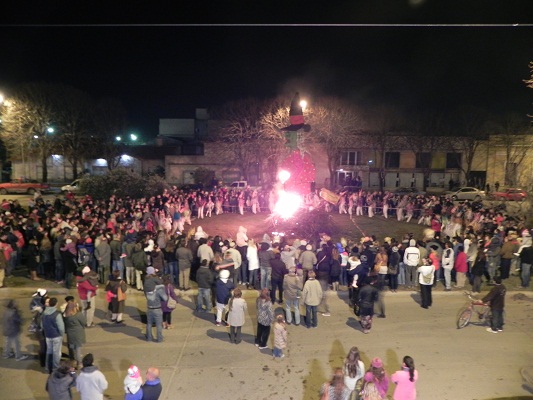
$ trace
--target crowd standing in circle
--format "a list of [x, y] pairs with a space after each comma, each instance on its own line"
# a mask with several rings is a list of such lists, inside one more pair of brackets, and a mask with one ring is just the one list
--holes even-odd
[[[351, 305], [359, 316], [363, 333], [371, 332], [374, 302], [381, 302], [379, 316], [385, 317], [384, 303], [379, 294], [388, 288], [393, 294], [399, 288], [412, 288], [418, 281], [422, 295], [422, 308], [432, 306], [431, 291], [442, 281], [443, 290], [462, 289], [468, 284], [478, 293], [482, 284], [492, 285], [508, 278], [511, 272], [520, 273], [522, 288], [529, 287], [533, 250], [530, 232], [521, 221], [471, 201], [459, 204], [433, 196], [402, 196], [361, 192], [350, 195], [350, 200], [338, 210], [374, 217], [381, 203], [385, 218], [390, 218], [395, 210], [398, 220], [409, 222], [413, 218], [429, 226], [423, 238], [416, 239], [409, 234], [399, 239], [386, 237], [381, 242], [374, 236], [365, 236], [358, 244], [342, 239], [336, 244], [325, 231], [315, 238], [289, 240], [284, 237], [270, 238], [267, 233], [259, 240], [248, 238], [246, 228], [240, 226], [234, 240], [217, 235], [210, 236], [200, 227], [186, 231], [193, 213], [202, 219], [202, 199], [206, 201], [208, 217], [226, 212], [245, 212], [249, 198], [255, 212], [270, 208], [274, 199], [257, 191], [186, 192], [175, 189], [147, 199], [115, 198], [97, 201], [87, 196], [79, 199], [69, 196], [63, 200], [58, 196], [52, 204], [37, 197], [26, 212], [15, 199], [1, 203], [0, 262], [7, 277], [26, 258], [31, 280], [52, 279], [68, 288], [77, 286], [80, 306], [67, 301], [64, 311], [58, 311], [58, 299], [46, 297], [46, 289], [39, 289], [32, 299], [34, 333], [39, 342], [41, 365], [49, 372], [61, 369], [61, 375], [69, 375], [70, 367], [60, 363], [62, 338], [65, 333], [65, 321], [69, 321], [66, 333], [74, 368], [80, 364], [80, 349], [85, 342], [84, 329], [94, 327], [95, 295], [99, 289], [106, 292], [110, 321], [125, 324], [123, 312], [128, 289], [143, 291], [147, 300], [147, 340], [152, 341], [152, 323], [156, 324], [156, 341], [163, 342], [162, 328], [171, 328], [171, 300], [178, 301], [173, 288], [191, 291], [189, 278], [202, 281], [197, 312], [209, 312], [216, 307], [215, 321], [217, 325], [230, 324], [230, 339], [236, 344], [240, 339], [244, 308], [241, 290], [253, 289], [262, 290], [262, 301], [270, 299], [270, 305], [286, 303], [284, 318], [275, 317], [275, 356], [281, 358], [287, 345], [286, 325], [301, 325], [300, 305], [306, 305], [305, 326], [312, 329], [318, 327], [318, 312], [324, 317], [330, 316], [326, 292], [347, 286]], [[15, 358], [25, 358], [17, 349], [17, 329], [3, 332], [15, 349]], [[266, 343], [258, 328], [257, 347], [264, 348]], [[307, 202], [320, 206], [317, 195], [310, 195]], [[502, 332], [502, 320], [492, 331]], [[12, 357], [6, 345], [3, 357]]]

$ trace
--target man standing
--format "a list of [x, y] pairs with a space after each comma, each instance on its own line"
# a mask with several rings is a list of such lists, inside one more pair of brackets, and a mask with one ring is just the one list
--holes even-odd
[[61, 353], [62, 342], [65, 331], [64, 321], [61, 314], [57, 309], [57, 298], [54, 297], [49, 299], [42, 317], [41, 324], [46, 342], [47, 349], [46, 354], [47, 355], [46, 362], [46, 369], [50, 374], [54, 370], [59, 367], [62, 351]]
[[523, 247], [519, 254], [520, 261], [521, 275], [521, 288], [527, 288], [529, 287], [531, 272], [531, 266], [533, 263], [533, 249], [532, 245], [527, 247]]
[[301, 277], [296, 274], [296, 267], [289, 267], [289, 273], [284, 277], [283, 284], [283, 289], [285, 297], [286, 307], [286, 320], [287, 324], [291, 324], [292, 320], [292, 307], [294, 310], [294, 324], [299, 326], [300, 322], [299, 299], [301, 290], [303, 286], [302, 284], [303, 282]]
[[76, 388], [80, 394], [82, 400], [103, 400], [104, 396], [103, 395], [104, 391], [108, 388], [108, 383], [105, 377], [101, 371], [99, 371], [97, 367], [93, 365], [94, 361], [94, 356], [90, 353], [83, 357], [82, 362], [83, 367], [82, 368], [79, 375], [76, 380]]
[[100, 283], [106, 283], [109, 279], [110, 274], [111, 258], [111, 248], [109, 244], [105, 235], [101, 235], [100, 242], [97, 247], [96, 245], [95, 252], [95, 256], [98, 262], [98, 270], [100, 278]]
[[303, 274], [304, 281], [306, 281], [310, 270], [311, 272], [318, 261], [316, 255], [312, 250], [313, 248], [311, 244], [307, 244], [304, 251], [300, 254], [299, 262], [302, 266]]
[[159, 375], [160, 374], [159, 369], [154, 367], [150, 367], [147, 371], [146, 376], [146, 382], [142, 385], [143, 396], [143, 400], [158, 400], [162, 391], [162, 386], [160, 382]]
[[497, 276], [493, 279], [495, 284], [491, 290], [482, 300], [483, 303], [488, 303], [490, 306], [492, 314], [491, 327], [487, 328], [486, 330], [491, 333], [495, 333], [502, 332], [504, 323], [503, 319], [504, 303], [506, 292], [506, 287], [502, 284], [502, 280], [501, 276]]
[[271, 300], [274, 305], [276, 298], [276, 289], [279, 293], [278, 304], [283, 304], [283, 280], [285, 275], [288, 272], [285, 263], [281, 259], [281, 253], [275, 253], [274, 258], [270, 262], [272, 272], [271, 281], [272, 288], [271, 289]]
[[317, 310], [318, 306], [322, 300], [322, 289], [320, 283], [315, 279], [316, 275], [314, 271], [309, 271], [308, 275], [308, 279], [305, 284], [302, 293], [302, 300], [306, 307], [306, 324], [307, 328], [317, 328]]
[[155, 274], [155, 269], [149, 266], [146, 270], [147, 275], [144, 284], [144, 291], [147, 301], [147, 313], [146, 336], [148, 342], [152, 342], [152, 325], [156, 324], [157, 342], [162, 342], [163, 340], [162, 330], [163, 324], [161, 304], [161, 301], [166, 301], [168, 298], [161, 280]]
[[418, 264], [420, 260], [420, 250], [416, 247], [416, 243], [415, 239], [410, 239], [409, 244], [404, 253], [404, 257], [403, 261], [405, 265], [406, 269], [405, 283], [407, 287], [413, 287], [414, 285], [416, 269], [418, 268]]
[[213, 273], [209, 268], [207, 259], [203, 259], [200, 264], [200, 267], [196, 275], [196, 279], [198, 286], [198, 297], [196, 311], [199, 312], [204, 312], [203, 303], [205, 302], [206, 307], [205, 312], [210, 312], [212, 307], [211, 296], [211, 288], [214, 281]]
[[121, 234], [113, 234], [113, 240], [109, 244], [111, 252], [112, 266], [112, 271], [116, 270], [120, 270], [120, 277], [125, 279], [124, 270], [123, 259], [121, 258], [122, 252], [122, 240]]

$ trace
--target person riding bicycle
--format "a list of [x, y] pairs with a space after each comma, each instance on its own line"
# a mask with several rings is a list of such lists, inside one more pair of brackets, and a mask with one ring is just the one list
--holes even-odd
[[499, 276], [495, 276], [494, 281], [495, 285], [494, 285], [489, 293], [478, 302], [478, 304], [487, 304], [490, 306], [492, 314], [491, 326], [485, 330], [492, 333], [498, 333], [503, 331], [503, 314], [505, 302], [506, 288], [502, 283], [502, 278]]

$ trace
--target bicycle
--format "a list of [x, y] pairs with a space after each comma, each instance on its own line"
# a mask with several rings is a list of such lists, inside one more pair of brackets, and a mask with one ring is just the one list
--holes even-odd
[[484, 303], [479, 303], [479, 300], [471, 296], [470, 292], [465, 292], [465, 296], [466, 294], [470, 300], [470, 302], [459, 314], [457, 321], [457, 329], [461, 329], [467, 326], [470, 322], [474, 313], [476, 313], [478, 317], [478, 324], [482, 325], [486, 325], [490, 326], [492, 316], [490, 306]]

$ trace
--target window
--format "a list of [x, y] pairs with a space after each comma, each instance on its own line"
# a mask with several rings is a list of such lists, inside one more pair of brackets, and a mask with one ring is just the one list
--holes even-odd
[[400, 166], [400, 152], [386, 152], [385, 155], [385, 168], [399, 168]]
[[416, 153], [416, 163], [415, 168], [424, 169], [430, 168], [431, 166], [431, 153], [427, 152], [428, 153], [424, 152], [425, 153]]
[[341, 156], [339, 165], [346, 166], [348, 166], [361, 165], [362, 161], [361, 152], [357, 151], [346, 151], [341, 153]]
[[459, 169], [461, 168], [462, 160], [462, 154], [460, 153], [447, 153], [446, 158], [446, 168], [449, 169]]

